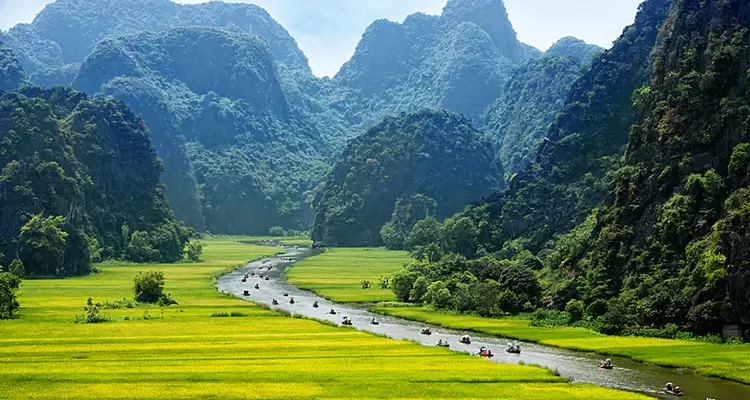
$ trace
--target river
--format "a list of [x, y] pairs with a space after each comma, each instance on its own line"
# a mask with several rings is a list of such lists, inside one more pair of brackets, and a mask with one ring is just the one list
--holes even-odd
[[[626, 358], [613, 357], [614, 370], [605, 370], [597, 367], [598, 361], [603, 357], [593, 353], [571, 351], [530, 343], [521, 342], [522, 354], [509, 354], [504, 351], [508, 340], [469, 332], [465, 332], [432, 326], [432, 335], [422, 335], [420, 329], [426, 325], [399, 318], [378, 315], [355, 305], [333, 303], [310, 292], [301, 290], [287, 283], [283, 277], [284, 271], [296, 262], [315, 254], [313, 250], [307, 249], [279, 248], [285, 252], [283, 261], [279, 256], [266, 258], [249, 264], [220, 278], [217, 283], [218, 290], [223, 293], [233, 294], [249, 301], [270, 305], [274, 308], [340, 324], [343, 316], [348, 316], [356, 329], [387, 336], [397, 340], [411, 340], [426, 346], [435, 346], [439, 340], [448, 341], [452, 351], [476, 353], [481, 346], [490, 347], [496, 356], [490, 359], [497, 363], [519, 364], [537, 364], [553, 370], [574, 382], [584, 383], [642, 393], [664, 399], [676, 398], [665, 394], [661, 391], [666, 382], [673, 382], [681, 387], [684, 393], [683, 399], [704, 400], [709, 396], [719, 400], [750, 399], [750, 386], [716, 378], [702, 376], [683, 369], [658, 367], [639, 363]], [[471, 335], [471, 345], [460, 344], [459, 339], [465, 335]], [[255, 273], [243, 284], [243, 275]], [[379, 325], [370, 324], [373, 318], [377, 319]], [[312, 306], [316, 300], [319, 304], [318, 309]], [[279, 305], [271, 305], [274, 299], [278, 301]], [[336, 315], [329, 314], [332, 309], [336, 311]], [[296, 303], [289, 304], [292, 297]], [[243, 295], [246, 290], [250, 295]]]

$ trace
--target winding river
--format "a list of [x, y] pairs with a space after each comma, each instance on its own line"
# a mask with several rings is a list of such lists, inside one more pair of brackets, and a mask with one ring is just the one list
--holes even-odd
[[[662, 399], [675, 398], [660, 392], [666, 382], [673, 382], [681, 387], [684, 393], [683, 399], [705, 400], [709, 396], [719, 400], [750, 399], [750, 386], [719, 379], [697, 375], [682, 369], [658, 367], [639, 363], [626, 358], [613, 357], [614, 370], [598, 369], [597, 364], [602, 357], [593, 353], [571, 351], [530, 343], [522, 343], [522, 354], [509, 354], [504, 351], [508, 340], [501, 338], [431, 326], [432, 335], [422, 335], [419, 329], [425, 325], [399, 318], [377, 315], [357, 306], [334, 303], [289, 284], [284, 279], [284, 271], [294, 263], [315, 254], [313, 250], [286, 248], [282, 260], [279, 256], [262, 259], [221, 277], [217, 284], [218, 290], [258, 303], [270, 305], [275, 298], [279, 304], [272, 307], [313, 318], [341, 323], [343, 316], [348, 316], [356, 329], [384, 335], [397, 340], [411, 340], [426, 346], [435, 346], [439, 340], [448, 341], [452, 351], [476, 353], [481, 346], [489, 347], [496, 353], [493, 362], [515, 364], [536, 364], [558, 371], [560, 375], [574, 381], [647, 394]], [[473, 342], [469, 345], [460, 344], [459, 339], [464, 335], [470, 335]], [[243, 284], [243, 275], [255, 273]], [[370, 324], [373, 317], [379, 321], [379, 325]], [[316, 308], [312, 306], [316, 300], [321, 307]], [[336, 310], [336, 316], [329, 313], [331, 309]], [[295, 304], [290, 304], [291, 297], [295, 299]], [[270, 279], [260, 278], [262, 274]]]

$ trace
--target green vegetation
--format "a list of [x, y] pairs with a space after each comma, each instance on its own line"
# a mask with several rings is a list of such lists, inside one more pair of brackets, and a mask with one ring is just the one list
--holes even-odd
[[193, 231], [177, 224], [159, 181], [161, 165], [143, 122], [121, 104], [109, 99], [90, 99], [84, 94], [60, 87], [50, 90], [26, 87], [17, 91], [3, 93], [0, 98], [0, 183], [2, 214], [0, 221], [0, 248], [7, 261], [19, 259], [23, 262], [25, 274], [31, 276], [61, 276], [82, 275], [89, 272], [91, 260], [127, 257], [132, 254], [128, 245], [139, 239], [147, 254], [134, 260], [172, 262], [180, 260]]
[[[486, 134], [495, 146], [507, 177], [511, 177], [522, 170], [533, 161], [539, 148], [565, 102], [566, 96], [574, 81], [579, 78], [581, 67], [581, 60], [568, 55], [556, 55], [528, 61], [515, 69], [504, 89], [502, 96], [497, 99], [485, 116], [486, 122]], [[558, 54], [563, 51], [554, 51]]]
[[719, 377], [745, 383], [750, 383], [750, 345], [713, 344], [697, 341], [635, 337], [620, 337], [603, 335], [587, 329], [578, 327], [532, 327], [529, 320], [516, 317], [493, 319], [474, 316], [443, 313], [421, 308], [407, 307], [375, 307], [374, 311], [385, 314], [455, 329], [468, 330], [486, 334], [539, 343], [546, 345], [574, 350], [591, 351], [606, 355], [629, 357], [638, 361], [664, 366], [690, 368], [700, 374]]
[[[743, 38], [750, 29], [750, 21], [736, 14], [729, 2], [716, 7], [695, 1], [678, 0], [666, 28], [665, 40], [656, 48], [652, 84], [636, 92], [634, 98], [641, 114], [640, 121], [632, 128], [625, 163], [614, 175], [611, 198], [598, 214], [595, 229], [587, 224], [588, 237], [570, 237], [549, 266], [549, 279], [559, 283], [548, 291], [556, 305], [564, 304], [571, 298], [583, 300], [587, 305], [603, 299], [608, 303], [607, 311], [599, 320], [604, 331], [613, 332], [634, 327], [666, 327], [673, 324], [699, 334], [721, 333], [725, 324], [744, 325], [750, 318], [750, 265], [748, 259], [750, 212], [750, 169], [748, 165], [748, 132], [746, 127], [750, 120], [746, 62], [750, 57], [750, 47]], [[708, 29], [701, 29], [708, 12], [712, 21]]]
[[98, 44], [82, 65], [74, 83], [75, 87], [90, 93], [110, 95], [122, 101], [142, 115], [153, 134], [152, 138], [164, 160], [165, 172], [162, 177], [177, 218], [200, 230], [224, 234], [267, 234], [275, 226], [298, 229], [308, 227], [309, 200], [320, 176], [326, 175], [326, 159], [332, 155], [331, 136], [342, 137], [340, 123], [328, 122], [324, 129], [322, 120], [329, 117], [311, 114], [309, 99], [305, 98], [296, 82], [285, 73], [271, 47], [260, 37], [239, 31], [204, 27], [174, 28], [164, 32], [145, 32], [104, 40]]
[[[222, 238], [204, 241], [206, 261], [200, 264], [137, 266], [102, 266], [102, 274], [84, 278], [26, 281], [20, 293], [23, 305], [19, 318], [0, 322], [0, 390], [8, 400], [35, 397], [93, 399], [128, 397], [148, 398], [167, 397], [180, 398], [319, 398], [324, 397], [355, 398], [489, 398], [522, 396], [527, 399], [646, 399], [644, 396], [585, 385], [573, 385], [549, 371], [525, 366], [495, 364], [462, 354], [383, 338], [300, 319], [293, 319], [218, 293], [211, 286], [211, 274], [256, 257], [273, 253], [273, 248], [241, 244], [233, 239]], [[106, 310], [112, 322], [100, 324], [70, 324], [85, 298], [116, 299], [129, 295], [134, 275], [143, 267], [164, 270], [167, 288], [182, 300], [180, 307], [166, 308], [141, 307]], [[211, 315], [246, 315], [241, 321]]]
[[[293, 266], [287, 273], [286, 277], [289, 282], [303, 289], [310, 290], [323, 297], [340, 302], [373, 302], [395, 300], [393, 292], [382, 284], [383, 279], [390, 277], [410, 260], [407, 253], [402, 251], [391, 251], [373, 248], [333, 248], [318, 256], [304, 260]], [[362, 280], [368, 280], [373, 284], [367, 289], [362, 288]]]
[[475, 199], [490, 193], [501, 185], [497, 178], [502, 175], [488, 143], [480, 140], [480, 135], [465, 118], [442, 111], [424, 111], [388, 118], [361, 136], [351, 141], [321, 189], [315, 202], [316, 213], [312, 236], [316, 243], [331, 246], [356, 246], [379, 245], [382, 241], [380, 233], [389, 219], [396, 235], [402, 235], [412, 227], [404, 224], [421, 218], [405, 217], [395, 207], [428, 210], [432, 208], [418, 203], [435, 203], [435, 215], [441, 219], [458, 211]]
[[23, 69], [15, 53], [0, 40], [0, 91], [13, 90], [26, 81], [26, 77]]

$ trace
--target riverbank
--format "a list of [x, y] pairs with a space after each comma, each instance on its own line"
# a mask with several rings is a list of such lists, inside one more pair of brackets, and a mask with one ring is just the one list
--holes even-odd
[[[348, 329], [341, 329], [309, 320], [291, 318], [245, 301], [218, 293], [213, 286], [213, 274], [261, 256], [275, 254], [278, 248], [248, 245], [240, 238], [212, 238], [204, 242], [204, 261], [194, 264], [102, 266], [102, 273], [92, 276], [59, 280], [24, 281], [20, 294], [21, 312], [18, 319], [0, 321], [0, 391], [5, 399], [56, 398], [64, 399], [159, 398], [215, 398], [219, 399], [420, 398], [646, 399], [640, 395], [586, 385], [574, 385], [546, 370], [532, 367], [493, 364], [481, 359], [441, 349], [387, 339]], [[140, 270], [159, 269], [165, 272], [166, 289], [180, 304], [166, 308], [140, 306], [102, 311], [114, 321], [98, 324], [73, 324], [89, 296], [96, 302], [132, 298], [133, 278]]]
[[606, 355], [627, 357], [637, 361], [667, 367], [688, 368], [700, 374], [750, 384], [750, 344], [731, 345], [727, 344], [712, 344], [694, 341], [632, 337], [607, 336], [583, 328], [565, 327], [539, 328], [530, 326], [528, 320], [508, 318], [494, 319], [445, 313], [420, 308], [406, 307], [375, 307], [372, 311], [383, 314], [455, 329], [465, 330], [530, 342], [572, 350], [595, 352]]

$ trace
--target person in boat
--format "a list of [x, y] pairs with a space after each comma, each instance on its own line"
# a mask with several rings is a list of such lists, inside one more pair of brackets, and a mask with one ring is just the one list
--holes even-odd
[[272, 302], [273, 305], [277, 305], [279, 304], [277, 300], [275, 299], [273, 299]]
[[441, 338], [437, 344], [438, 346], [442, 346], [443, 344], [443, 342]]
[[371, 324], [376, 325], [380, 324], [379, 323], [376, 319], [377, 318], [372, 318], [371, 323]]
[[681, 390], [679, 386], [675, 386], [674, 391], [673, 389], [673, 393], [677, 395], [681, 394]]
[[287, 297], [288, 296], [289, 296], [288, 292], [285, 291], [283, 294], [283, 296]]
[[336, 314], [336, 311], [333, 309], [331, 309], [329, 313], [329, 314], [334, 315]]

